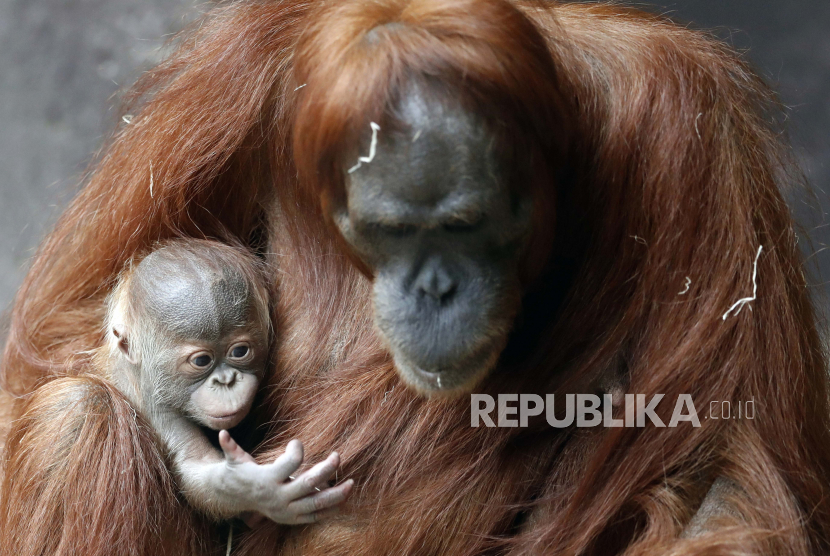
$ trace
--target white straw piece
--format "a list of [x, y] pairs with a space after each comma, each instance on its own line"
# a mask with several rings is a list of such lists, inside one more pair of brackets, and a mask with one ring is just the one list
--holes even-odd
[[726, 320], [727, 318], [733, 310], [735, 311], [734, 316], [738, 315], [743, 307], [743, 306], [757, 299], [757, 284], [756, 280], [757, 276], [757, 268], [758, 260], [764, 246], [760, 245], [757, 252], [753, 265], [752, 279], [753, 289], [752, 297], [747, 297], [740, 299], [734, 303], [724, 315], [723, 314], [722, 320]]
[[377, 143], [377, 132], [381, 129], [379, 125], [374, 122], [370, 122], [370, 126], [372, 130], [372, 135], [369, 152], [369, 155], [365, 157], [359, 157], [357, 164], [348, 170], [349, 175], [361, 167], [362, 163], [370, 163], [375, 158]]
[[687, 276], [685, 279], [684, 290], [678, 293], [677, 295], [684, 295], [689, 291], [691, 283], [692, 283], [691, 278]]

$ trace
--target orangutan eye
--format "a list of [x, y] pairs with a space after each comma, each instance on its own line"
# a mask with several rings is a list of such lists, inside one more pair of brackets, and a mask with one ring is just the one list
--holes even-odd
[[371, 223], [366, 226], [366, 229], [372, 233], [387, 237], [401, 238], [410, 236], [417, 232], [418, 228], [413, 225], [401, 223], [396, 224], [380, 223]]
[[479, 216], [469, 220], [459, 219], [453, 219], [443, 224], [443, 228], [447, 231], [453, 233], [463, 233], [476, 231], [482, 223], [483, 218]]
[[211, 366], [213, 362], [213, 358], [209, 354], [202, 352], [193, 355], [190, 359], [190, 363], [194, 368], [199, 369], [205, 369]]
[[243, 359], [247, 357], [251, 352], [249, 345], [245, 343], [241, 343], [233, 346], [230, 351], [229, 357], [235, 359]]

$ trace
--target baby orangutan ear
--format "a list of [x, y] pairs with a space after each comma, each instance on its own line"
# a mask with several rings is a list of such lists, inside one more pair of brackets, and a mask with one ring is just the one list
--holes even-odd
[[137, 364], [137, 358], [132, 354], [131, 354], [129, 342], [125, 325], [115, 325], [112, 330], [113, 334], [118, 341], [118, 347], [128, 361], [132, 364]]

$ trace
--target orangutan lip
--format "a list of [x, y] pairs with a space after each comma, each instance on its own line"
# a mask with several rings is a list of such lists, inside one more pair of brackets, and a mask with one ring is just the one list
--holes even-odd
[[[440, 368], [428, 370], [422, 367], [416, 363], [408, 359], [407, 364], [418, 374], [427, 380], [438, 381], [445, 375], [449, 373], [452, 369], [450, 368]], [[462, 372], [468, 369], [474, 368], [477, 361], [481, 359], [483, 355], [486, 355], [486, 350], [480, 350], [466, 357], [462, 363], [454, 370]]]
[[425, 381], [429, 383], [430, 387], [441, 390], [444, 385], [442, 385], [442, 375], [445, 370], [441, 369], [433, 371], [428, 371], [415, 364], [410, 362], [410, 366], [415, 372], [419, 376]]
[[226, 420], [230, 419], [234, 417], [239, 413], [237, 412], [233, 412], [231, 413], [217, 416], [211, 415], [208, 416], [212, 419], [221, 420]]
[[415, 365], [415, 369], [416, 368], [418, 372], [434, 377], [435, 377], [442, 374], [446, 371], [445, 369], [427, 370]]

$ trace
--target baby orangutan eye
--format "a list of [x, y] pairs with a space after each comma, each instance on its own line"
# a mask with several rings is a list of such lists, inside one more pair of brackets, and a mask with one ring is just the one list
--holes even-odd
[[240, 360], [247, 360], [252, 353], [250, 346], [246, 343], [239, 343], [232, 346], [229, 351], [229, 358]]
[[211, 355], [207, 353], [203, 352], [198, 352], [190, 357], [189, 361], [191, 366], [199, 370], [204, 370], [210, 367], [213, 363], [213, 359]]

